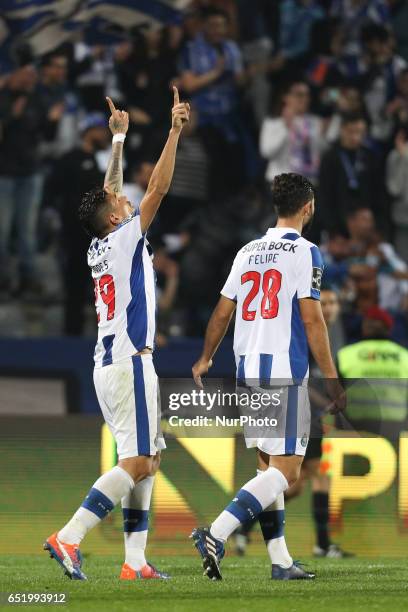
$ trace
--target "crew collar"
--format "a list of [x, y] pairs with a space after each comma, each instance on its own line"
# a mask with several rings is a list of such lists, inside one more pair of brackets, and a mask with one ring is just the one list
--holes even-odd
[[268, 229], [268, 233], [274, 230], [278, 230], [284, 232], [293, 232], [300, 236], [301, 235], [297, 229], [290, 227], [271, 227]]

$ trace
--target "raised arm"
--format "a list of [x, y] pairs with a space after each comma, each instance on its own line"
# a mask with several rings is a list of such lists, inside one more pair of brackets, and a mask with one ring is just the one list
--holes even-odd
[[176, 153], [179, 137], [185, 122], [189, 121], [189, 115], [190, 107], [188, 103], [180, 103], [179, 98], [179, 94], [177, 88], [173, 86], [174, 96], [174, 104], [172, 110], [172, 124], [167, 141], [150, 179], [146, 193], [140, 205], [140, 218], [141, 226], [143, 233], [147, 230], [154, 218], [160, 205], [162, 200], [167, 193], [170, 186], [174, 170]]
[[129, 122], [129, 116], [127, 112], [116, 109], [111, 99], [106, 97], [111, 112], [111, 116], [109, 122], [110, 129], [113, 135], [111, 156], [103, 185], [108, 188], [113, 192], [119, 194], [122, 192], [123, 182], [123, 166], [122, 162], [123, 152], [123, 146], [126, 134], [128, 130]]
[[207, 327], [205, 337], [202, 355], [192, 368], [193, 377], [195, 382], [198, 386], [202, 387], [201, 376], [207, 373], [212, 364], [212, 359], [218, 348], [228, 329], [231, 319], [236, 308], [236, 302], [222, 295], [218, 303], [213, 312]]

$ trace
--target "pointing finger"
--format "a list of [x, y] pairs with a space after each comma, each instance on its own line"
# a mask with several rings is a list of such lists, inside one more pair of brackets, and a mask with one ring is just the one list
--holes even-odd
[[186, 105], [184, 103], [180, 103], [178, 104], [173, 106], [172, 111], [175, 112], [176, 112], [187, 109], [186, 108]]
[[106, 97], [106, 99], [108, 103], [110, 110], [112, 114], [116, 111], [116, 109], [110, 97]]
[[173, 86], [174, 100], [174, 105], [180, 104], [179, 103], [179, 93], [177, 87]]

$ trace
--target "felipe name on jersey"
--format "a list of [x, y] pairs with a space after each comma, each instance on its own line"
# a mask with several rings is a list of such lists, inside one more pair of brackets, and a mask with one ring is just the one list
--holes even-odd
[[248, 264], [256, 264], [277, 263], [279, 258], [279, 253], [271, 253], [259, 254], [258, 251], [283, 251], [286, 253], [295, 253], [298, 246], [291, 241], [290, 242], [280, 241], [264, 241], [260, 242], [250, 243], [242, 249], [243, 253], [255, 251], [258, 253], [249, 255]]

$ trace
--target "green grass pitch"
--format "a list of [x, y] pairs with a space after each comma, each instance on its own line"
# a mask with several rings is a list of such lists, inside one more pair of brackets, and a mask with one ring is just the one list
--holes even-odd
[[85, 560], [84, 568], [89, 578], [88, 582], [73, 582], [63, 576], [61, 568], [44, 553], [43, 557], [36, 556], [6, 555], [0, 557], [0, 591], [5, 592], [67, 592], [68, 604], [56, 606], [45, 605], [23, 606], [42, 610], [59, 608], [71, 610], [125, 612], [139, 610], [143, 612], [219, 612], [228, 610], [232, 612], [313, 612], [342, 610], [347, 612], [375, 610], [399, 612], [407, 609], [408, 595], [408, 560], [396, 559], [307, 560], [308, 568], [315, 569], [318, 575], [315, 581], [276, 582], [270, 579], [270, 567], [266, 559], [259, 557], [238, 558], [233, 556], [225, 558], [222, 565], [224, 577], [223, 582], [212, 582], [202, 576], [199, 558], [191, 556], [169, 556], [150, 560], [160, 568], [172, 574], [171, 581], [145, 581], [120, 583], [117, 578], [121, 562], [119, 557], [90, 555]]

